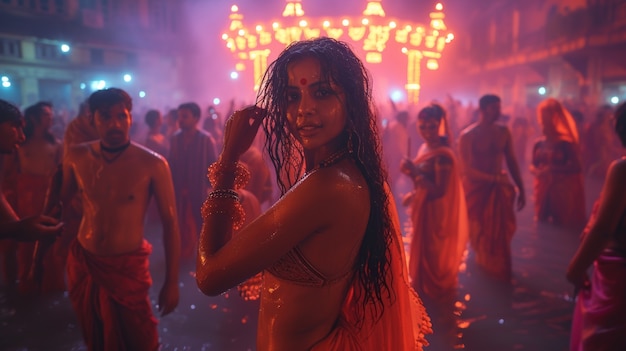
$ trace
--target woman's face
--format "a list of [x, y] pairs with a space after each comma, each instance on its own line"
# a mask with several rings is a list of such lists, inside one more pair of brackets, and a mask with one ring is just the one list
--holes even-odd
[[440, 142], [439, 132], [438, 134], [440, 122], [433, 118], [418, 118], [418, 122], [417, 127], [420, 134], [424, 140], [428, 144], [432, 144]]
[[324, 80], [318, 59], [312, 58], [304, 58], [289, 64], [287, 69], [288, 73], [287, 102], [287, 115], [290, 131], [301, 144], [305, 150], [314, 150], [322, 147], [339, 148], [340, 137], [345, 128], [348, 119], [345, 104], [345, 95], [342, 89], [333, 83]]

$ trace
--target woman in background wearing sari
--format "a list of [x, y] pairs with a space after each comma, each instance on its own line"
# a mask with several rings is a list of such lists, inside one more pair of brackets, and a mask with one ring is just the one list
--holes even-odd
[[550, 222], [557, 225], [580, 230], [584, 225], [586, 217], [582, 169], [579, 144], [579, 136], [574, 119], [558, 100], [549, 97], [538, 105], [538, 120], [544, 136], [533, 147], [531, 171], [535, 177], [534, 189], [536, 221], [544, 222]]
[[456, 323], [453, 311], [457, 285], [459, 268], [468, 238], [469, 230], [465, 197], [458, 170], [458, 164], [450, 143], [445, 112], [441, 106], [434, 104], [421, 110], [418, 115], [418, 131], [425, 141], [420, 148], [417, 156], [413, 161], [406, 159], [401, 163], [401, 172], [413, 180], [414, 190], [405, 196], [402, 202], [405, 206], [409, 205], [412, 225], [412, 238], [409, 257], [409, 269], [412, 285], [421, 297], [433, 317], [433, 328], [435, 332], [433, 343], [441, 343], [441, 347], [453, 348], [456, 331]]

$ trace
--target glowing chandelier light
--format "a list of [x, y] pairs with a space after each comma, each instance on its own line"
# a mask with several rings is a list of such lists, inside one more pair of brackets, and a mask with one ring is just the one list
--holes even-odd
[[[279, 50], [294, 41], [324, 36], [351, 43], [356, 48], [360, 48], [365, 53], [365, 61], [371, 64], [379, 64], [383, 62], [383, 53], [387, 50], [399, 50], [407, 56], [407, 81], [405, 86], [409, 103], [417, 103], [419, 99], [421, 66], [425, 62], [426, 69], [435, 70], [440, 66], [438, 62], [446, 45], [454, 39], [454, 35], [447, 30], [444, 20], [443, 5], [439, 2], [430, 14], [430, 22], [428, 26], [406, 20], [387, 18], [381, 0], [369, 0], [361, 16], [344, 16], [320, 18], [306, 18], [301, 0], [288, 0], [282, 14], [282, 20], [267, 24], [258, 24], [251, 28], [246, 27], [243, 22], [243, 17], [236, 4], [231, 7], [229, 30], [221, 35], [228, 49], [233, 53], [237, 61], [235, 68], [239, 71], [246, 70], [246, 62], [251, 62], [254, 70], [255, 90], [258, 90], [262, 76], [266, 69], [268, 58], [273, 49]], [[396, 42], [399, 45], [388, 45]]]

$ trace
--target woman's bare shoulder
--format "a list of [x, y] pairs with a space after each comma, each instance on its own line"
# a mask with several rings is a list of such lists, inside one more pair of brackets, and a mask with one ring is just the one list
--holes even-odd
[[355, 193], [367, 192], [367, 183], [363, 175], [355, 165], [345, 163], [336, 167], [322, 168], [311, 173], [307, 178], [311, 181], [311, 185], [314, 185], [318, 187], [320, 191], [332, 191], [337, 196], [343, 196], [347, 193], [355, 192]]

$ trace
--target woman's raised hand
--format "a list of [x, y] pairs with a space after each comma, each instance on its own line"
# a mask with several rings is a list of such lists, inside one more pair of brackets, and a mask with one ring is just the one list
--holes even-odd
[[226, 121], [224, 133], [224, 145], [222, 153], [222, 158], [228, 160], [237, 161], [241, 155], [249, 149], [256, 136], [260, 125], [266, 115], [266, 111], [254, 105], [234, 112]]

